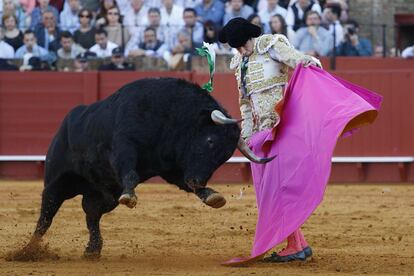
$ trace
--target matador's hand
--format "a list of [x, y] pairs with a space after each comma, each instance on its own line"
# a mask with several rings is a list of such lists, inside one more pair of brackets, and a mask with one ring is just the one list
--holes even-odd
[[303, 63], [302, 61], [304, 67], [310, 67], [308, 66], [312, 65], [316, 66], [322, 69], [322, 66], [319, 60], [311, 56], [307, 55], [306, 55], [303, 61]]

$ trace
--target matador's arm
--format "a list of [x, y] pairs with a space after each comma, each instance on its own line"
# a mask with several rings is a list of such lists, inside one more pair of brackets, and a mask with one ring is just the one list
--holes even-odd
[[271, 58], [287, 65], [292, 68], [294, 68], [301, 63], [305, 66], [314, 65], [322, 68], [320, 61], [316, 58], [309, 55], [306, 55], [296, 50], [289, 42], [287, 38], [283, 35], [264, 35], [259, 38], [258, 45], [258, 49], [259, 53], [264, 53], [268, 51]]

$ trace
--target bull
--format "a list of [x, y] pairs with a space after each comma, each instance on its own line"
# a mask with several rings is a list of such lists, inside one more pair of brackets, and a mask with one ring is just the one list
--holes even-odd
[[135, 206], [137, 199], [134, 190], [137, 185], [154, 176], [159, 176], [183, 190], [195, 194], [207, 205], [218, 209], [226, 203], [224, 197], [206, 185], [213, 172], [221, 165], [230, 158], [237, 147], [252, 161], [265, 163], [273, 158], [260, 158], [254, 155], [240, 137], [240, 130], [235, 119], [231, 119], [226, 112], [207, 92], [196, 85], [183, 80], [168, 78], [138, 80], [126, 85], [107, 98], [94, 104], [77, 106], [66, 116], [51, 143], [46, 157], [45, 168], [45, 176], [40, 215], [31, 241], [39, 241], [49, 228], [55, 215], [64, 201], [82, 194], [82, 207], [86, 215], [87, 227], [89, 231], [89, 240], [84, 253], [86, 257], [99, 257], [103, 244], [99, 224], [103, 214], [111, 211], [121, 203], [131, 208]]

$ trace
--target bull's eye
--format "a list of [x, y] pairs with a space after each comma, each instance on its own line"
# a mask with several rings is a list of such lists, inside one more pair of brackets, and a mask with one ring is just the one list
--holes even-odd
[[210, 148], [213, 148], [214, 146], [214, 142], [212, 138], [210, 137], [207, 138], [207, 143]]

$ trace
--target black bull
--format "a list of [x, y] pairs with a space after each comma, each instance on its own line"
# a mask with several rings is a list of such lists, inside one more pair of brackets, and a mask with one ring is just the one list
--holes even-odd
[[237, 146], [252, 160], [258, 162], [265, 162], [270, 159], [260, 159], [254, 156], [244, 143], [239, 141], [240, 131], [236, 120], [230, 119], [223, 108], [204, 90], [198, 86], [182, 80], [161, 78], [140, 80], [126, 85], [108, 98], [88, 106], [78, 106], [69, 112], [51, 143], [46, 158], [44, 189], [42, 195], [41, 213], [32, 240], [39, 241], [46, 232], [63, 201], [79, 195], [83, 196], [82, 203], [90, 236], [85, 252], [85, 256], [99, 256], [102, 248], [102, 241], [99, 226], [101, 216], [117, 207], [123, 194], [132, 193], [137, 184], [157, 175], [169, 182], [188, 192], [193, 192], [208, 205], [218, 208], [225, 204], [224, 198], [213, 190], [205, 186], [214, 171], [231, 157]]

